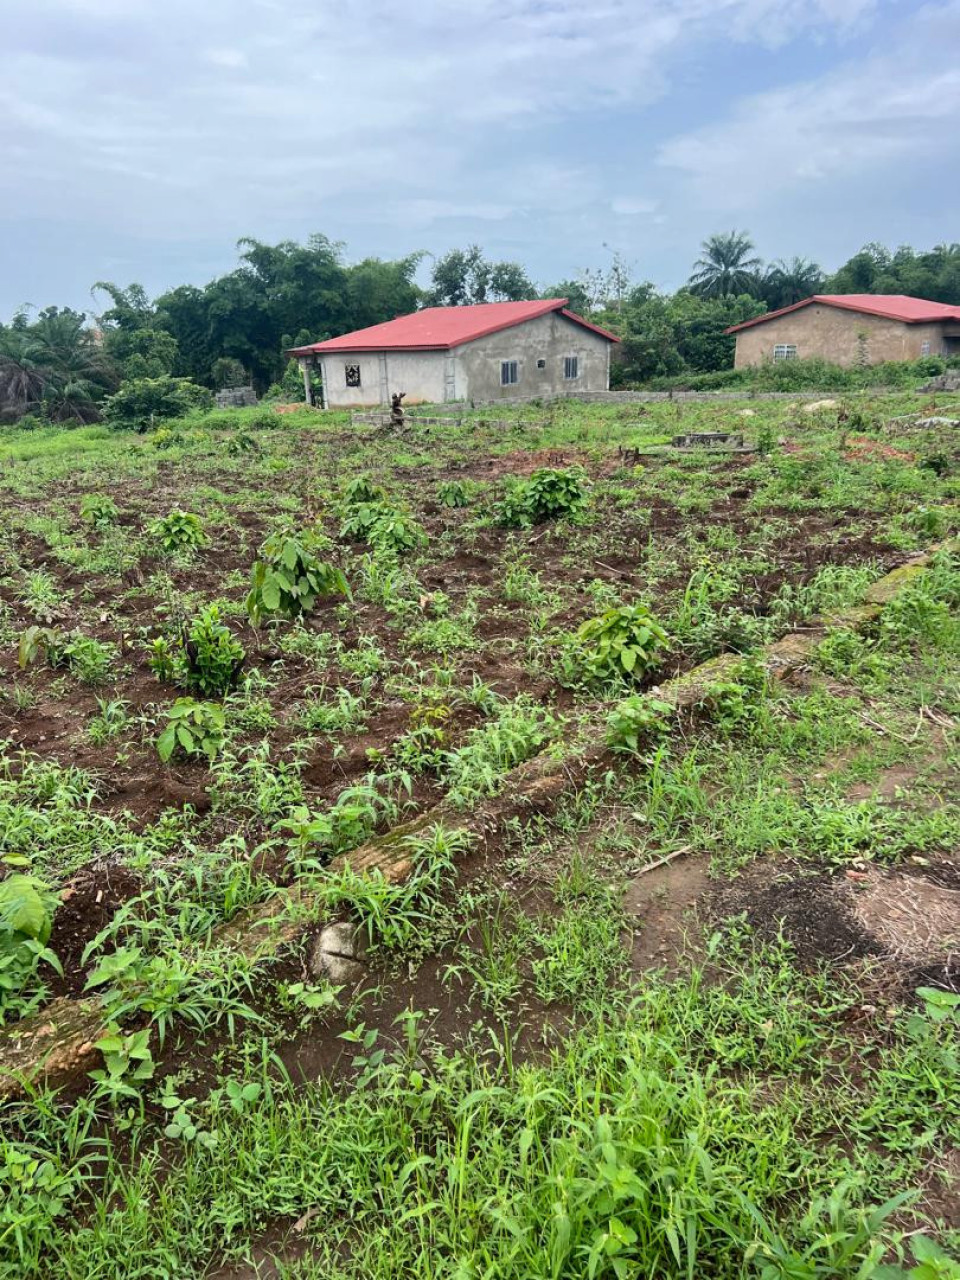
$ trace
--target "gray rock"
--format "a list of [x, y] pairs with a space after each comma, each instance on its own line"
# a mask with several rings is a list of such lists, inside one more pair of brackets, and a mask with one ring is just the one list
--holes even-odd
[[346, 984], [358, 982], [363, 976], [365, 968], [362, 958], [364, 954], [364, 941], [360, 930], [353, 923], [342, 921], [326, 925], [312, 945], [308, 966], [313, 977], [326, 979], [335, 984]]

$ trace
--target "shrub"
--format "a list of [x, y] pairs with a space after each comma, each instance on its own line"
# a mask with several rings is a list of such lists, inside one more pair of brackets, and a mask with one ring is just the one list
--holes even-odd
[[527, 481], [521, 481], [508, 491], [497, 510], [497, 522], [507, 527], [527, 528], [548, 519], [572, 515], [583, 505], [586, 497], [583, 474], [576, 468], [563, 470], [543, 469], [535, 471]]
[[427, 540], [423, 530], [409, 515], [380, 502], [360, 503], [352, 509], [341, 526], [340, 537], [355, 541], [366, 542], [378, 550], [401, 554], [415, 549]]
[[350, 506], [381, 503], [386, 497], [385, 489], [373, 482], [369, 476], [364, 475], [355, 478], [349, 482], [344, 491], [344, 500]]
[[223, 708], [216, 703], [197, 701], [192, 698], [179, 698], [167, 713], [167, 724], [157, 740], [158, 754], [164, 763], [168, 762], [176, 750], [189, 757], [205, 754], [212, 762], [222, 747], [225, 728], [225, 714]]
[[158, 421], [183, 417], [191, 412], [209, 409], [213, 404], [213, 396], [208, 390], [186, 379], [166, 375], [156, 378], [140, 378], [122, 382], [117, 392], [105, 399], [101, 410], [104, 423], [116, 429], [132, 429], [140, 433], [146, 432]]
[[658, 666], [661, 652], [670, 644], [666, 633], [644, 605], [621, 605], [583, 623], [576, 633], [576, 652], [582, 672], [590, 679], [639, 679]]
[[329, 541], [316, 531], [308, 530], [299, 532], [283, 529], [267, 538], [262, 549], [263, 559], [256, 561], [251, 572], [252, 587], [246, 598], [246, 607], [253, 622], [258, 623], [265, 615], [278, 614], [292, 618], [311, 611], [320, 596], [338, 594], [350, 597], [350, 589], [340, 568], [319, 559], [315, 550], [329, 547]]
[[438, 487], [437, 492], [438, 501], [443, 505], [449, 508], [465, 508], [468, 504], [468, 497], [466, 488], [463, 482], [459, 481], [442, 482]]
[[185, 685], [208, 697], [222, 697], [236, 686], [246, 657], [244, 647], [233, 635], [229, 628], [220, 622], [217, 605], [210, 605], [202, 611], [184, 631], [181, 654], [176, 665], [176, 673]]
[[150, 524], [148, 531], [151, 536], [160, 543], [164, 551], [171, 553], [182, 550], [199, 548], [207, 541], [200, 518], [194, 514], [175, 507], [167, 516], [158, 518]]
[[119, 511], [115, 503], [109, 496], [97, 494], [88, 494], [81, 499], [80, 508], [81, 519], [98, 529], [104, 529], [115, 523], [119, 515]]
[[25, 630], [20, 639], [18, 654], [19, 666], [23, 669], [43, 657], [51, 667], [68, 667], [83, 683], [96, 684], [106, 679], [113, 656], [111, 648], [91, 637], [84, 637], [79, 632], [65, 633], [49, 627], [31, 626]]
[[15, 873], [0, 881], [0, 1026], [9, 1012], [21, 1017], [34, 1006], [43, 991], [27, 992], [42, 962], [47, 963], [62, 973], [58, 958], [46, 945], [51, 934], [53, 913], [58, 899], [43, 882], [27, 874]]
[[639, 695], [632, 695], [616, 705], [607, 720], [606, 743], [612, 750], [623, 752], [637, 752], [642, 742], [665, 737], [669, 732], [670, 726], [668, 717], [674, 711], [670, 705], [661, 701]]

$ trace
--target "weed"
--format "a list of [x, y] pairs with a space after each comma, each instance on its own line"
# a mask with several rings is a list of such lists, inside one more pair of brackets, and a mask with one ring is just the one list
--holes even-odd
[[157, 518], [148, 526], [148, 533], [162, 548], [167, 554], [196, 550], [206, 544], [207, 538], [199, 516], [175, 507], [166, 516]]
[[166, 764], [177, 750], [187, 757], [204, 755], [212, 762], [222, 747], [226, 722], [223, 708], [216, 703], [196, 701], [192, 698], [178, 698], [167, 713], [167, 724], [157, 740], [157, 751], [162, 761]]

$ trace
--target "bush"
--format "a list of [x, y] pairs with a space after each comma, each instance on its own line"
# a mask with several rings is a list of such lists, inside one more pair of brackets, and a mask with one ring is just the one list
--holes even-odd
[[236, 686], [246, 657], [244, 648], [228, 628], [220, 622], [217, 605], [210, 605], [202, 611], [184, 631], [181, 655], [175, 665], [175, 673], [184, 685], [208, 697], [222, 697]]
[[167, 713], [167, 724], [157, 740], [158, 754], [164, 763], [168, 762], [177, 750], [187, 757], [206, 755], [211, 762], [222, 748], [225, 726], [225, 714], [223, 708], [216, 703], [196, 701], [192, 698], [179, 698]]
[[365, 502], [357, 505], [351, 510], [340, 529], [340, 537], [354, 541], [366, 542], [376, 549], [399, 554], [413, 550], [426, 543], [426, 535], [420, 526], [409, 515], [380, 502]]
[[670, 732], [669, 716], [675, 711], [673, 707], [661, 701], [639, 695], [632, 695], [616, 705], [607, 720], [606, 744], [614, 751], [636, 753], [644, 741], [661, 739]]
[[661, 652], [668, 647], [668, 636], [644, 605], [621, 605], [583, 623], [576, 633], [575, 651], [580, 669], [590, 679], [639, 679], [658, 666]]
[[312, 529], [299, 532], [283, 529], [267, 538], [262, 549], [263, 559], [255, 562], [251, 572], [252, 587], [246, 598], [246, 608], [255, 625], [266, 615], [277, 614], [292, 618], [311, 611], [320, 596], [338, 594], [350, 597], [350, 589], [340, 569], [318, 558], [316, 550], [329, 548], [329, 540]]
[[140, 433], [147, 432], [156, 422], [185, 416], [191, 412], [207, 410], [213, 406], [213, 396], [208, 390], [186, 379], [166, 375], [156, 378], [140, 378], [122, 382], [117, 392], [105, 399], [101, 410], [104, 423], [116, 429], [131, 429]]
[[207, 541], [200, 518], [196, 515], [175, 507], [167, 516], [158, 518], [150, 524], [148, 531], [151, 536], [158, 541], [167, 553], [198, 548]]
[[97, 494], [88, 494], [81, 499], [80, 508], [80, 518], [97, 529], [104, 529], [115, 523], [119, 515], [119, 511], [115, 503], [109, 496]]
[[563, 470], [543, 469], [536, 470], [528, 480], [517, 483], [508, 491], [497, 510], [497, 522], [506, 527], [527, 528], [548, 519], [572, 515], [583, 505], [586, 497], [582, 473], [575, 468]]
[[42, 989], [29, 991], [41, 962], [49, 964], [58, 971], [62, 972], [57, 956], [46, 946], [51, 933], [53, 915], [58, 899], [43, 882], [27, 874], [15, 873], [0, 881], [0, 1027], [9, 1012], [20, 1018], [31, 1010], [42, 995]]

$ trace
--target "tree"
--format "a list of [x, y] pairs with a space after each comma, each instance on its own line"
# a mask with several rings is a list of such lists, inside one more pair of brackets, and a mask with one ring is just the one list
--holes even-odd
[[42, 310], [31, 325], [23, 312], [16, 317], [13, 325], [0, 333], [0, 412], [9, 419], [19, 417], [28, 412], [44, 411], [55, 421], [93, 421], [97, 415], [97, 404], [117, 380], [113, 365], [100, 344], [96, 332], [87, 326], [85, 314], [65, 308], [50, 307]]
[[480, 246], [473, 244], [465, 250], [455, 249], [436, 259], [431, 274], [432, 288], [427, 297], [428, 304], [439, 306], [456, 306], [480, 304], [489, 301], [518, 301], [536, 296], [536, 291], [521, 265], [513, 262], [492, 262], [486, 259]]
[[757, 275], [762, 265], [759, 257], [749, 256], [754, 246], [747, 233], [735, 231], [714, 234], [701, 244], [702, 255], [696, 262], [688, 285], [690, 292], [702, 297], [723, 297], [755, 293], [757, 286]]
[[140, 433], [146, 432], [158, 421], [181, 417], [192, 411], [209, 409], [214, 402], [210, 391], [185, 379], [163, 376], [158, 378], [136, 379], [122, 383], [116, 392], [105, 400], [103, 406], [103, 421], [113, 428], [134, 430]]
[[764, 300], [772, 310], [792, 305], [820, 292], [823, 287], [824, 275], [819, 265], [808, 259], [795, 257], [788, 263], [781, 259], [770, 265], [764, 274], [761, 283], [761, 293]]
[[834, 273], [825, 283], [824, 291], [836, 293], [900, 293], [954, 305], [960, 305], [960, 243], [938, 244], [931, 250], [919, 253], [909, 246], [901, 246], [891, 253], [884, 245], [872, 243], [865, 246]]

